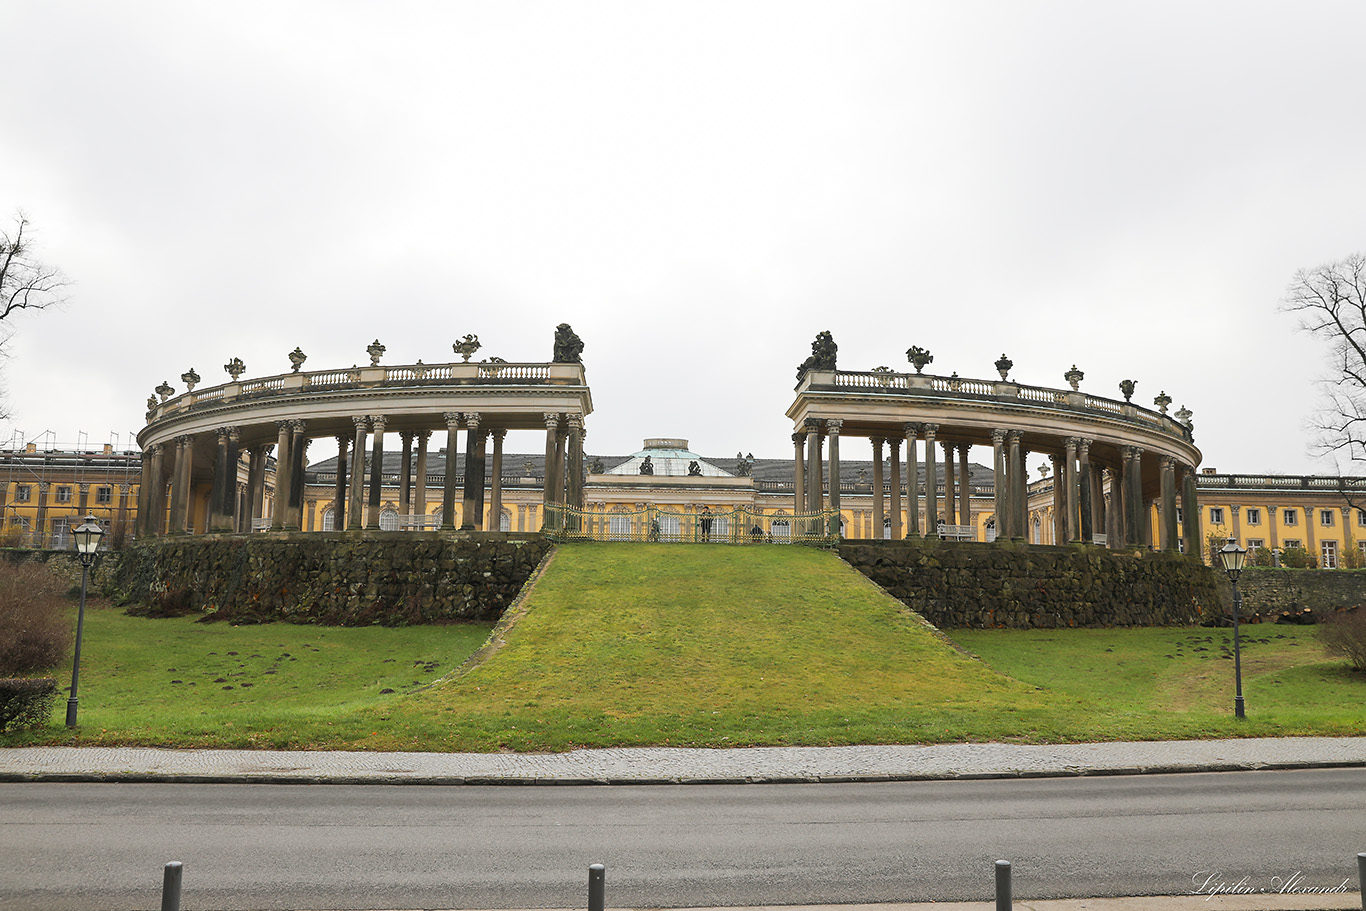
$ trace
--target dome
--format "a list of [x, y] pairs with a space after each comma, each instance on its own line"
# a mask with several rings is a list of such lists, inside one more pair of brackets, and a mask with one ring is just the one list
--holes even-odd
[[624, 461], [610, 469], [606, 474], [633, 476], [642, 474], [641, 467], [648, 457], [654, 476], [688, 477], [691, 463], [696, 462], [702, 477], [734, 477], [732, 473], [713, 465], [688, 449], [688, 440], [676, 438], [646, 438], [643, 449], [634, 453]]

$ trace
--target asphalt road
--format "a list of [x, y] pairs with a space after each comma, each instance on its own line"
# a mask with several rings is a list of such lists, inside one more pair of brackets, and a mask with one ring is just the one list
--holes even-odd
[[1355, 885], [1355, 854], [1366, 849], [1366, 768], [1078, 778], [789, 785], [427, 787], [423, 786], [88, 784], [0, 783], [0, 909], [125, 909], [158, 907], [162, 863], [183, 861], [186, 909], [583, 908], [589, 863], [607, 864], [607, 906], [658, 907], [990, 899], [994, 859], [1013, 861], [1016, 899], [1183, 893], [1210, 881], [1272, 889], [1297, 873], [1303, 886]]

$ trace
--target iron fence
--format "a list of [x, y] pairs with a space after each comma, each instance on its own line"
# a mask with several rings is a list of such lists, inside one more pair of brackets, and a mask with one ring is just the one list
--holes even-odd
[[554, 541], [620, 541], [654, 543], [720, 543], [738, 545], [774, 544], [798, 544], [833, 546], [838, 539], [837, 513], [832, 510], [801, 514], [767, 514], [742, 506], [727, 510], [705, 511], [685, 511], [652, 506], [636, 509], [589, 510], [547, 503], [545, 533]]

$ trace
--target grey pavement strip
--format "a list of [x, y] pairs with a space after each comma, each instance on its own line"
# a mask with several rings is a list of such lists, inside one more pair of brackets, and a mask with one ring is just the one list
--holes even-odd
[[728, 749], [636, 748], [581, 750], [556, 754], [205, 750], [182, 750], [136, 747], [21, 747], [0, 750], [0, 781], [221, 781], [311, 783], [527, 784], [804, 782], [1033, 777], [1347, 766], [1366, 766], [1366, 737], [1340, 738], [1307, 737], [1041, 745], [989, 743], [820, 747], [769, 747]]
[[[1291, 895], [1264, 894], [1252, 895], [1114, 897], [1110, 898], [1039, 900], [1014, 898], [1014, 911], [1340, 911], [1344, 909], [1362, 909], [1360, 893], [1350, 892], [1324, 895], [1305, 894]], [[902, 903], [800, 906], [800, 911], [994, 911], [995, 901], [976, 902]], [[755, 906], [746, 908], [680, 909], [658, 909], [658, 911], [798, 911], [789, 906]], [[609, 905], [610, 911], [623, 911]]]

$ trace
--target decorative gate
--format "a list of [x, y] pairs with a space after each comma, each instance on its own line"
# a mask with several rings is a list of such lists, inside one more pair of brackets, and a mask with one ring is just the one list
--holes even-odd
[[546, 505], [546, 535], [556, 541], [627, 541], [661, 543], [786, 544], [833, 545], [839, 536], [830, 529], [837, 514], [832, 510], [803, 514], [765, 514], [743, 506], [729, 510], [700, 513], [651, 506], [642, 509], [584, 510], [562, 505]]

